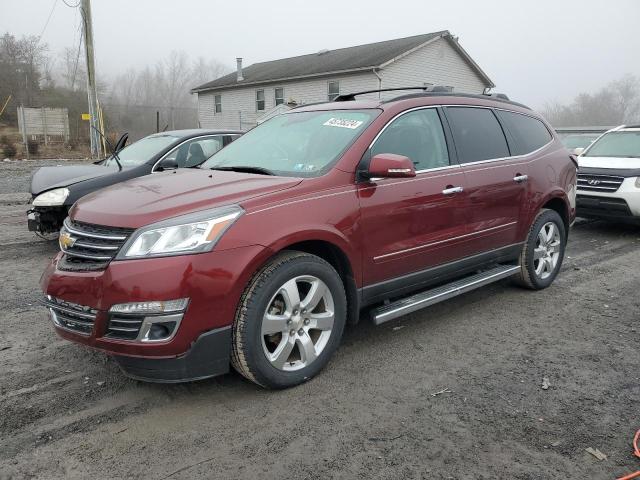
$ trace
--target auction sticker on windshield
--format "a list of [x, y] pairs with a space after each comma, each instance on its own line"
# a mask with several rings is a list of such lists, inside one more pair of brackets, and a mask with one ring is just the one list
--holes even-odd
[[340, 127], [343, 128], [356, 129], [363, 124], [363, 121], [345, 119], [333, 118], [328, 119], [323, 125], [328, 126]]

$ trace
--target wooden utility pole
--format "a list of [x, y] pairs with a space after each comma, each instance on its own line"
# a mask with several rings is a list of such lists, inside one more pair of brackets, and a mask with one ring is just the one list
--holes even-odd
[[98, 115], [99, 115], [96, 84], [94, 52], [91, 9], [90, 0], [81, 0], [80, 9], [83, 27], [85, 45], [87, 76], [87, 82], [88, 102], [90, 118], [90, 130], [91, 152], [92, 158], [102, 158], [102, 147], [98, 131], [100, 127]]

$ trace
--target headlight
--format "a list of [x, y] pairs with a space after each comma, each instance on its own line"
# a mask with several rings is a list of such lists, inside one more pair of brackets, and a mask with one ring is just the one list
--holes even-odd
[[58, 206], [63, 205], [69, 194], [68, 188], [58, 188], [43, 193], [39, 195], [35, 198], [33, 202], [33, 206]]
[[640, 177], [637, 177], [635, 183], [636, 188], [640, 188]]
[[203, 211], [177, 217], [138, 229], [125, 244], [116, 258], [120, 260], [124, 259], [199, 253], [211, 250], [229, 227], [245, 212], [240, 206], [229, 206]]

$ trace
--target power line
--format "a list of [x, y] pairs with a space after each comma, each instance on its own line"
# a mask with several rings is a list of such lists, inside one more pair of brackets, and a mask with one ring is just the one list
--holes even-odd
[[84, 31], [80, 30], [80, 36], [77, 53], [74, 69], [74, 71], [71, 84], [71, 89], [73, 92], [74, 88], [75, 82], [79, 61], [79, 59], [81, 48], [83, 37], [83, 32]]
[[39, 43], [49, 23], [53, 13], [57, 4], [57, 0], [54, 0], [53, 3], [51, 10], [43, 28], [39, 36], [38, 37], [38, 43]]

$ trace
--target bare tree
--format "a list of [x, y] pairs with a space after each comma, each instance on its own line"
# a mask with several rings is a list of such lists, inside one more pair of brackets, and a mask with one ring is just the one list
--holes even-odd
[[557, 103], [547, 104], [544, 109], [545, 116], [555, 127], [570, 126], [598, 125], [607, 126], [625, 123], [634, 123], [640, 120], [640, 79], [632, 75], [627, 75], [622, 78], [609, 84], [595, 93], [580, 93], [571, 104], [565, 105]]
[[207, 60], [202, 56], [193, 61], [190, 78], [190, 88], [198, 86], [218, 78], [232, 71], [229, 67], [213, 59]]

